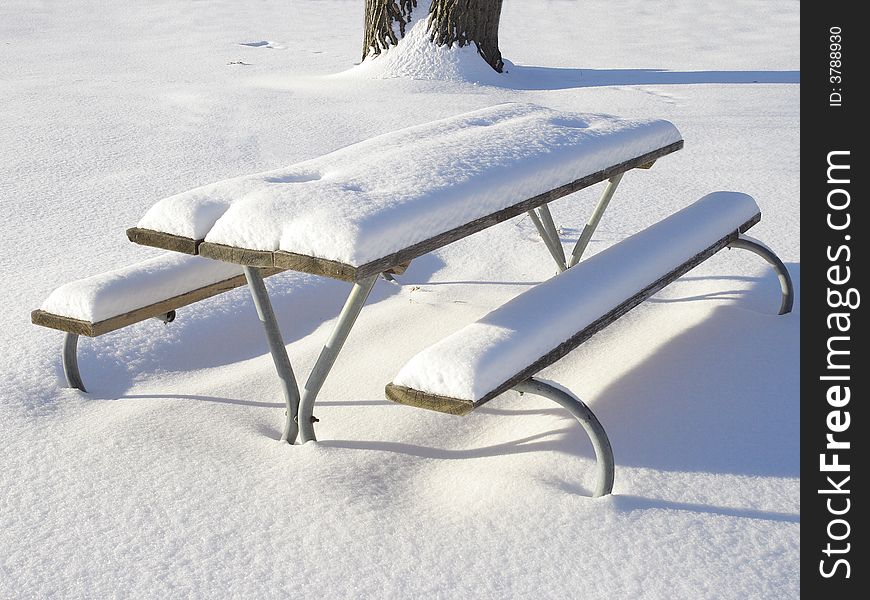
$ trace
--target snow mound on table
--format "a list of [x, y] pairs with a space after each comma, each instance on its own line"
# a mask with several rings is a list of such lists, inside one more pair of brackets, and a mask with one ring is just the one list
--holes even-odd
[[214, 183], [160, 201], [145, 214], [138, 227], [245, 249], [290, 252], [360, 266], [568, 183], [679, 141], [682, 137], [670, 122], [659, 120], [627, 120], [608, 116], [559, 112], [536, 105], [508, 103], [495, 106], [381, 135], [311, 160], [277, 170]]
[[759, 212], [758, 206], [749, 195], [731, 192], [718, 192], [705, 196], [677, 213], [518, 296], [480, 319], [417, 354], [400, 371], [394, 380], [395, 384], [437, 395], [476, 402], [624, 301], [653, 283], [720, 239], [731, 233]]
[[385, 79], [400, 78], [493, 84], [499, 84], [501, 75], [493, 70], [482, 58], [474, 45], [445, 47], [437, 45], [430, 40], [427, 29], [428, 19], [424, 17], [415, 22], [396, 46], [387, 50], [376, 56], [369, 56], [359, 65], [339, 75], [372, 79]]
[[171, 252], [124, 267], [65, 284], [54, 290], [42, 304], [41, 309], [49, 313], [94, 323], [234, 277], [242, 274], [241, 266], [199, 257]]

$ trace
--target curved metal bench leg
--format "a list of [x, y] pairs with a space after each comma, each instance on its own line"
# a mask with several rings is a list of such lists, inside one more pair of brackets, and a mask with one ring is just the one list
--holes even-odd
[[79, 335], [74, 333], [66, 333], [63, 346], [62, 357], [64, 374], [69, 387], [77, 389], [83, 392], [87, 391], [84, 385], [79, 371], [77, 359], [77, 346]]
[[[64, 374], [68, 387], [78, 389], [83, 392], [87, 392], [82, 380], [78, 365], [77, 356], [77, 347], [79, 336], [78, 334], [67, 332], [65, 335], [62, 352], [62, 359]], [[167, 324], [173, 322], [176, 316], [176, 310], [172, 310], [164, 314], [159, 315], [154, 318]]]
[[782, 292], [782, 297], [781, 306], [779, 312], [780, 315], [786, 314], [792, 311], [794, 299], [794, 293], [792, 281], [787, 269], [784, 264], [770, 248], [760, 241], [752, 237], [742, 234], [727, 246], [731, 248], [739, 248], [748, 250], [760, 256], [773, 266], [777, 274]]
[[522, 393], [530, 393], [542, 396], [554, 401], [570, 412], [581, 424], [592, 442], [597, 460], [597, 474], [593, 497], [598, 497], [612, 493], [615, 465], [611, 446], [607, 435], [602, 425], [595, 415], [581, 400], [562, 390], [533, 378], [530, 378], [516, 385], [513, 389]]

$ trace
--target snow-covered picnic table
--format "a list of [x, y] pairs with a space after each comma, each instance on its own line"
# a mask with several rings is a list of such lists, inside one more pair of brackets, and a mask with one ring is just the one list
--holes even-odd
[[344, 279], [360, 280], [576, 190], [650, 162], [682, 147], [681, 135], [671, 123], [659, 120], [626, 120], [600, 115], [568, 114], [529, 104], [504, 104], [382, 135], [289, 167], [214, 183], [164, 199], [153, 206], [129, 234], [136, 242], [252, 266], [273, 266], [323, 274]]
[[[530, 104], [504, 104], [370, 138], [320, 157], [277, 170], [217, 182], [159, 201], [127, 235], [134, 242], [242, 265], [269, 342], [288, 407], [283, 439], [293, 442], [297, 433], [296, 414], [306, 415], [299, 424], [303, 441], [314, 438], [311, 414], [314, 400], [378, 275], [443, 246], [528, 211], [561, 271], [577, 262], [624, 172], [650, 166], [656, 159], [682, 148], [681, 135], [670, 122], [659, 120], [630, 120], [601, 115], [565, 113]], [[354, 282], [354, 286], [332, 334], [305, 385], [300, 402], [298, 388], [259, 268], [293, 269]], [[610, 181], [569, 259], [565, 257], [547, 203], [606, 179]]]

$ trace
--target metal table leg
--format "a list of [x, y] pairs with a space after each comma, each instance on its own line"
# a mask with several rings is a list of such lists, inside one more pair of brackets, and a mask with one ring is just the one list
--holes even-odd
[[624, 174], [620, 173], [610, 178], [606, 187], [600, 199], [583, 230], [572, 252], [572, 256], [568, 265], [570, 268], [579, 262], [599, 223]]
[[548, 233], [553, 244], [558, 253], [558, 258], [557, 262], [560, 266], [561, 270], [567, 270], [567, 263], [564, 249], [562, 246], [560, 237], [549, 208], [549, 204], [544, 203], [537, 209], [542, 223]]
[[350, 332], [378, 277], [375, 275], [354, 284], [329, 339], [323, 348], [305, 384], [299, 407], [298, 418], [300, 437], [302, 443], [315, 440], [313, 409], [316, 398], [340, 351]]
[[286, 406], [286, 418], [281, 440], [291, 444], [295, 441], [298, 431], [296, 420], [299, 403], [299, 394], [298, 387], [275, 315], [260, 270], [255, 267], [244, 266], [243, 268], [260, 321], [263, 325], [270, 350], [281, 384]]
[[538, 232], [557, 265], [559, 272], [565, 271], [568, 267], [565, 263], [564, 252], [558, 239], [554, 240], [534, 209], [532, 209], [526, 212], [530, 217]]

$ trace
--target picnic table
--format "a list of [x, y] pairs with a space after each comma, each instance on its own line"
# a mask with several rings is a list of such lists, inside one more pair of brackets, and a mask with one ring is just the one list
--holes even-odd
[[[529, 104], [504, 104], [382, 135], [289, 167], [211, 184], [164, 199], [153, 206], [127, 235], [132, 242], [241, 265], [265, 332], [287, 407], [282, 440], [293, 443], [298, 434], [303, 442], [315, 439], [313, 411], [315, 400], [380, 273], [399, 271], [413, 259], [516, 216], [528, 213], [561, 272], [579, 261], [625, 171], [651, 166], [657, 159], [682, 148], [683, 142], [675, 126], [663, 120], [630, 120], [601, 115], [564, 113]], [[300, 392], [262, 276], [280, 269], [301, 271], [352, 282], [352, 288], [334, 328]], [[565, 255], [548, 203], [604, 180], [608, 183], [569, 258]]]

